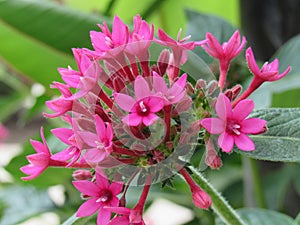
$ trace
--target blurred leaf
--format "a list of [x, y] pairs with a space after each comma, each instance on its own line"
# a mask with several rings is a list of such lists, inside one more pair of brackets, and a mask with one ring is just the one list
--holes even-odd
[[[293, 221], [292, 218], [284, 214], [269, 210], [264, 209], [252, 208], [243, 208], [245, 209], [241, 209], [237, 210], [237, 212], [246, 223], [248, 225], [293, 225]], [[217, 225], [226, 225], [219, 219], [217, 219], [216, 224]]]
[[13, 28], [59, 51], [70, 54], [71, 52], [71, 48], [78, 47], [92, 48], [89, 37], [89, 31], [97, 28], [96, 24], [103, 22], [105, 19], [110, 24], [109, 19], [102, 17], [95, 16], [66, 8], [48, 1], [26, 0], [2, 0], [0, 3], [0, 21], [1, 21], [8, 26]]
[[[290, 65], [292, 68], [291, 72], [285, 77], [281, 80], [269, 83], [265, 83], [264, 85], [251, 95], [251, 97], [255, 102], [257, 108], [264, 108], [272, 106], [285, 107], [300, 107], [299, 98], [295, 97], [297, 94], [299, 97], [300, 89], [300, 66], [299, 62], [300, 40], [300, 35], [299, 35], [291, 39], [278, 50], [272, 58], [279, 58], [279, 70], [282, 72]], [[273, 95], [276, 94], [274, 101], [273, 99]], [[294, 90], [291, 92], [292, 89], [296, 89]]]
[[38, 191], [32, 187], [26, 187], [9, 186], [0, 189], [0, 199], [4, 204], [5, 208], [3, 212], [3, 216], [0, 221], [0, 225], [14, 225], [27, 219], [35, 215], [48, 211], [53, 210], [55, 207], [53, 203], [50, 199], [46, 191]]
[[300, 213], [299, 213], [296, 218], [294, 222], [294, 225], [300, 225]]
[[[293, 172], [294, 177], [293, 181], [294, 187], [299, 196], [300, 196], [300, 175], [299, 177], [300, 171], [300, 164], [296, 164], [298, 165], [292, 165], [294, 166], [293, 168], [294, 174]], [[299, 220], [300, 222], [300, 217]]]
[[252, 117], [256, 117], [267, 120], [268, 131], [264, 134], [251, 136], [252, 140], [255, 142], [256, 150], [245, 152], [247, 151], [236, 150], [237, 152], [252, 158], [263, 160], [277, 161], [286, 162], [300, 162], [300, 132], [299, 128], [300, 124], [300, 108], [273, 108], [269, 109], [263, 109], [254, 111], [251, 115]]
[[290, 186], [293, 176], [295, 172], [294, 171], [295, 168], [287, 164], [288, 165], [285, 165], [281, 168], [276, 171], [273, 171], [262, 179], [263, 187], [264, 194], [268, 209], [276, 210], [278, 211], [283, 209], [284, 200], [287, 192], [286, 192]]

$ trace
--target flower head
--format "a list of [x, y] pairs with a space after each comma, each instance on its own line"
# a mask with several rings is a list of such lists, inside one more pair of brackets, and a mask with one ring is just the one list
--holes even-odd
[[80, 207], [77, 212], [76, 217], [84, 217], [92, 215], [98, 211], [97, 221], [97, 225], [106, 225], [110, 221], [111, 213], [109, 210], [104, 209], [105, 206], [113, 207], [117, 207], [119, 204], [119, 200], [117, 197], [118, 194], [121, 193], [123, 187], [123, 183], [119, 182], [114, 182], [110, 184], [107, 178], [103, 172], [97, 169], [96, 172], [96, 181], [95, 183], [91, 181], [85, 180], [73, 181], [73, 185], [80, 191], [87, 200]]
[[275, 59], [273, 62], [269, 63], [268, 62], [264, 63], [264, 64], [260, 70], [255, 60], [253, 52], [250, 46], [246, 51], [246, 60], [249, 68], [251, 72], [255, 77], [259, 78], [263, 81], [274, 81], [278, 80], [282, 78], [288, 74], [290, 70], [290, 65], [283, 73], [279, 74], [278, 68], [279, 64], [278, 59]]
[[29, 155], [26, 157], [30, 164], [22, 167], [20, 169], [21, 171], [30, 176], [24, 177], [21, 178], [24, 180], [29, 180], [33, 179], [37, 177], [45, 170], [46, 170], [49, 165], [51, 155], [47, 144], [43, 133], [43, 129], [41, 126], [40, 134], [42, 138], [42, 143], [38, 141], [32, 140], [30, 142], [33, 147], [37, 153], [35, 154]]
[[120, 108], [130, 113], [121, 120], [129, 126], [138, 126], [139, 124], [143, 124], [146, 126], [153, 124], [159, 117], [155, 113], [161, 110], [164, 106], [164, 102], [162, 98], [154, 95], [151, 92], [148, 84], [146, 80], [142, 76], [138, 76], [134, 83], [134, 89], [135, 99], [128, 95], [120, 93], [115, 93], [114, 95], [116, 103], [118, 104]]
[[265, 131], [266, 121], [258, 118], [251, 118], [245, 119], [251, 113], [254, 108], [254, 104], [252, 100], [248, 99], [240, 101], [233, 110], [232, 106], [227, 96], [221, 93], [218, 97], [215, 108], [218, 118], [206, 118], [201, 120], [201, 124], [209, 133], [214, 134], [220, 134], [218, 140], [218, 144], [224, 152], [231, 152], [233, 147], [235, 143], [240, 150], [247, 151], [251, 151], [255, 149], [255, 146], [253, 142], [246, 134], [257, 134]]
[[240, 39], [240, 35], [239, 31], [235, 31], [234, 33], [228, 41], [229, 42], [225, 42], [221, 45], [215, 37], [209, 32], [207, 32], [206, 37], [207, 41], [206, 45], [201, 46], [206, 50], [208, 54], [215, 58], [219, 60], [220, 66], [220, 72], [219, 85], [221, 89], [223, 89], [226, 79], [227, 72], [231, 61], [234, 58], [241, 52], [246, 42], [246, 41], [245, 37], [242, 38], [242, 42]]

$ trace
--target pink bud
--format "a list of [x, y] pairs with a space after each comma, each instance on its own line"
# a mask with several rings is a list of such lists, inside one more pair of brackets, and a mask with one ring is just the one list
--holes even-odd
[[197, 80], [197, 82], [195, 88], [198, 89], [205, 89], [207, 84], [205, 80], [201, 79]]
[[88, 170], [78, 170], [74, 171], [74, 172], [72, 176], [75, 180], [88, 180], [92, 178], [92, 175], [90, 171]]
[[212, 205], [212, 201], [210, 196], [207, 193], [197, 186], [194, 186], [192, 190], [192, 198], [195, 206], [202, 209], [208, 209]]

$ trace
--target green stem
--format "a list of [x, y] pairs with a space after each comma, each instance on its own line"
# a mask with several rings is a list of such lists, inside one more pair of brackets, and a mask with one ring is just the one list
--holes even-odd
[[198, 185], [205, 191], [209, 194], [212, 200], [212, 208], [217, 215], [228, 225], [246, 225], [235, 211], [221, 195], [208, 181], [202, 174], [197, 171], [192, 167], [188, 167], [192, 170], [193, 174], [193, 178]]
[[111, 0], [108, 5], [104, 13], [105, 16], [111, 16], [111, 12], [114, 6], [117, 1], [118, 0]]
[[258, 165], [256, 160], [250, 158], [246, 158], [248, 159], [252, 174], [252, 178], [254, 187], [254, 191], [256, 196], [257, 203], [260, 208], [266, 208], [266, 205], [263, 191], [260, 177]]
[[155, 10], [159, 8], [161, 4], [165, 2], [165, 0], [155, 0], [147, 9], [144, 13], [143, 12], [141, 17], [145, 20], [146, 20], [151, 16], [154, 11], [155, 13]]

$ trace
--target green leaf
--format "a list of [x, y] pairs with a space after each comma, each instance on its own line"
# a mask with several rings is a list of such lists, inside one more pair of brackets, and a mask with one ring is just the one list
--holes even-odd
[[272, 109], [255, 110], [251, 115], [252, 117], [256, 117], [267, 120], [268, 131], [264, 134], [251, 136], [251, 137], [255, 144], [257, 150], [246, 152], [247, 151], [236, 150], [237, 152], [252, 158], [263, 160], [275, 161], [288, 162], [300, 162], [300, 132], [299, 128], [300, 124], [300, 108], [270, 108]]
[[35, 188], [31, 187], [8, 186], [0, 189], [0, 200], [4, 205], [3, 215], [0, 221], [0, 225], [14, 225], [27, 219], [35, 215], [45, 212], [53, 210], [55, 207], [53, 203], [50, 199], [46, 190], [41, 191], [37, 191]]
[[[284, 214], [269, 210], [264, 209], [252, 208], [245, 208], [237, 210], [237, 212], [246, 223], [248, 225], [293, 225], [293, 219], [288, 216]], [[216, 224], [217, 225], [226, 225], [219, 219], [217, 219]]]
[[13, 28], [59, 51], [71, 54], [71, 48], [78, 47], [92, 48], [89, 36], [89, 31], [92, 30], [98, 29], [96, 24], [103, 22], [105, 20], [110, 24], [109, 19], [102, 17], [82, 13], [82, 12], [65, 8], [57, 4], [54, 4], [48, 1], [26, 0], [2, 0], [0, 3], [0, 21], [8, 26]]
[[299, 213], [296, 218], [294, 222], [294, 225], [300, 225], [300, 213]]

